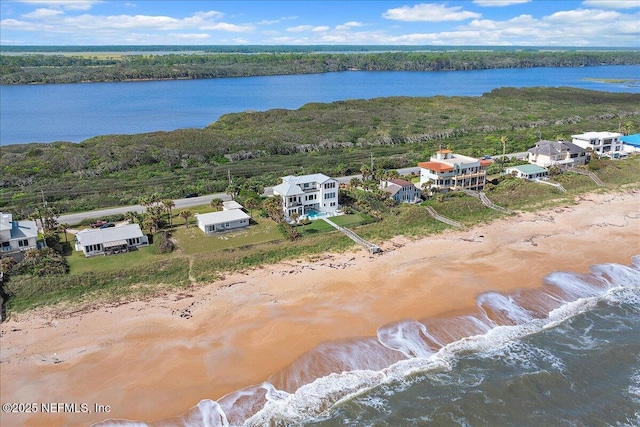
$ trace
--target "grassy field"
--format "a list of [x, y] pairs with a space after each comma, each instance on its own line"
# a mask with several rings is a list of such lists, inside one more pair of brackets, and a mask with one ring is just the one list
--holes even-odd
[[225, 232], [209, 236], [203, 233], [200, 229], [195, 226], [185, 227], [178, 227], [173, 235], [177, 242], [179, 247], [186, 255], [190, 255], [252, 245], [269, 242], [280, 241], [284, 239], [276, 223], [270, 220], [261, 218], [256, 218], [249, 227]]

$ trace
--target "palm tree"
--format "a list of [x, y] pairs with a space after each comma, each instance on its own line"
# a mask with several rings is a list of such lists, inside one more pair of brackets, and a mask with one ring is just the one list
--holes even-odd
[[359, 178], [355, 177], [354, 177], [352, 178], [351, 178], [350, 182], [349, 182], [351, 186], [355, 188], [359, 187], [362, 183], [362, 182]]
[[229, 195], [230, 196], [232, 200], [234, 200], [238, 193], [238, 187], [236, 184], [232, 183], [230, 183], [225, 190], [225, 193]]
[[136, 212], [132, 211], [125, 212], [124, 219], [128, 221], [132, 224], [136, 223], [140, 224], [140, 216], [141, 215]]
[[222, 210], [223, 206], [223, 200], [219, 198], [213, 198], [211, 202], [211, 207], [218, 211]]
[[60, 233], [64, 233], [65, 238], [65, 242], [68, 243], [68, 241], [67, 230], [71, 227], [70, 225], [66, 223], [63, 223], [58, 225], [58, 230]]
[[252, 198], [248, 198], [245, 202], [245, 206], [250, 210], [250, 215], [253, 216], [252, 213], [252, 211], [260, 206], [260, 201], [257, 199], [253, 197], [250, 197]]
[[179, 212], [179, 216], [183, 218], [184, 218], [186, 228], [188, 228], [188, 218], [192, 216], [192, 212], [189, 210], [183, 210]]
[[172, 210], [175, 206], [174, 200], [166, 198], [168, 199], [162, 199], [161, 202], [163, 206], [168, 213], [169, 219], [169, 225], [172, 226]]
[[367, 180], [367, 179], [371, 173], [371, 170], [369, 166], [367, 165], [362, 165], [360, 169], [361, 175], [362, 175], [362, 179], [363, 181]]
[[298, 212], [294, 211], [290, 214], [290, 218], [292, 222], [293, 221], [294, 224], [297, 224], [300, 216]]

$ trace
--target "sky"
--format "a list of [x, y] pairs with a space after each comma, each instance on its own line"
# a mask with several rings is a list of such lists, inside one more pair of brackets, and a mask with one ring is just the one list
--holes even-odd
[[640, 0], [592, 0], [572, 1], [550, 0], [468, 0], [464, 1], [304, 0], [273, 1], [265, 0], [206, 1], [96, 0], [1, 0], [0, 5], [0, 45], [411, 45], [522, 46], [623, 47], [640, 48]]

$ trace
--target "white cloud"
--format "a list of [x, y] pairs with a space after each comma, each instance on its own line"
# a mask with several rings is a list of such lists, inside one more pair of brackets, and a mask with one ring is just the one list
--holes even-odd
[[330, 29], [330, 27], [326, 26], [318, 26], [316, 27], [315, 27], [310, 31], [315, 32], [321, 32], [326, 31]]
[[340, 31], [344, 30], [348, 30], [352, 28], [361, 27], [364, 25], [360, 22], [352, 21], [339, 25], [338, 24], [335, 28]]
[[167, 35], [170, 36], [168, 37], [184, 40], [202, 40], [207, 39], [211, 37], [209, 34], [203, 33], [196, 34], [188, 33], [171, 33]]
[[44, 8], [39, 8], [32, 12], [22, 15], [22, 18], [29, 19], [34, 19], [36, 20], [41, 19], [45, 19], [50, 18], [57, 15], [63, 14], [63, 12], [59, 10], [50, 9]]
[[310, 25], [300, 25], [295, 27], [290, 27], [286, 29], [286, 31], [291, 32], [300, 32], [309, 31], [314, 27]]
[[[23, 16], [26, 20], [21, 21], [13, 19], [0, 20], [0, 27], [8, 29], [26, 31], [47, 31], [57, 33], [71, 33], [76, 32], [82, 34], [88, 31], [109, 30], [145, 30], [164, 31], [187, 30], [235, 32], [253, 32], [253, 27], [249, 25], [238, 25], [217, 21], [224, 15], [216, 11], [198, 12], [189, 17], [179, 19], [166, 16], [134, 15], [120, 15], [102, 16], [87, 14], [72, 16], [61, 16], [48, 9], [38, 9], [38, 11]], [[34, 22], [33, 19], [39, 19], [48, 18], [40, 22]]]
[[18, 2], [39, 5], [45, 5], [49, 7], [58, 7], [70, 10], [88, 10], [95, 4], [102, 2], [102, 0], [17, 0]]
[[597, 7], [611, 9], [619, 9], [640, 8], [640, 0], [585, 0], [582, 5], [586, 6]]
[[382, 16], [387, 19], [411, 22], [434, 22], [457, 21], [481, 17], [479, 13], [461, 10], [463, 7], [447, 7], [442, 4], [419, 4], [412, 7], [406, 6], [387, 10]]
[[533, 0], [473, 0], [473, 3], [483, 7], [501, 7], [513, 5], [527, 3]]

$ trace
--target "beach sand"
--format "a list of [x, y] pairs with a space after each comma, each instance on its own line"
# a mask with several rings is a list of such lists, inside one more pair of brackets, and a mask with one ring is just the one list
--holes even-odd
[[[640, 254], [640, 191], [620, 193], [582, 195], [576, 204], [535, 213], [523, 213], [464, 231], [451, 231], [417, 240], [397, 238], [382, 245], [384, 253], [371, 256], [359, 247], [342, 254], [326, 254], [314, 260], [295, 260], [228, 276], [223, 280], [152, 300], [88, 307], [38, 309], [11, 316], [1, 327], [1, 381], [0, 398], [2, 403], [36, 403], [37, 414], [2, 413], [2, 425], [87, 425], [109, 418], [125, 418], [148, 422], [178, 416], [203, 399], [217, 399], [230, 392], [271, 379], [277, 387], [291, 387], [286, 368], [320, 344], [374, 336], [379, 326], [405, 319], [423, 319], [475, 312], [475, 296], [488, 291], [506, 292], [542, 286], [544, 276], [554, 271], [588, 272], [589, 265], [611, 262], [629, 264], [632, 256]], [[40, 413], [44, 403], [87, 403], [90, 413]], [[96, 412], [95, 404], [102, 405], [103, 412]]]

